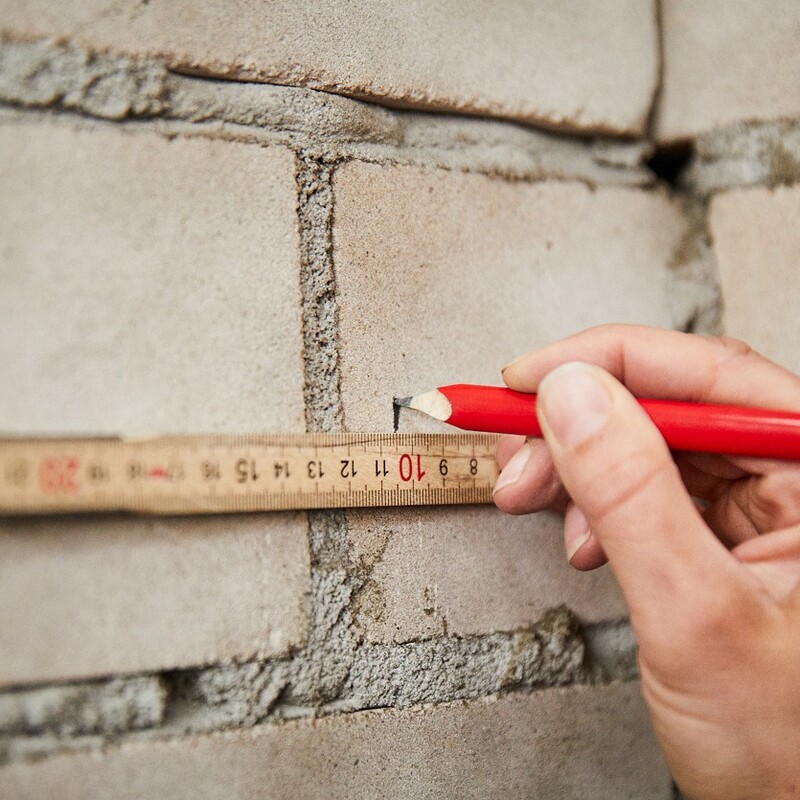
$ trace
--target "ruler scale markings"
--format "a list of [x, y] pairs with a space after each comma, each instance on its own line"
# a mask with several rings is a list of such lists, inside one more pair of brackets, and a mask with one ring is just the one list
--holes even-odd
[[[245, 511], [483, 503], [491, 501], [491, 490], [498, 473], [493, 455], [498, 437], [487, 434], [278, 434], [183, 436], [121, 439], [99, 438], [53, 439], [17, 438], [0, 439], [0, 514], [21, 514], [120, 511], [155, 514], [240, 513]], [[352, 479], [357, 473], [359, 488], [354, 488]], [[384, 478], [396, 480], [391, 489]]]

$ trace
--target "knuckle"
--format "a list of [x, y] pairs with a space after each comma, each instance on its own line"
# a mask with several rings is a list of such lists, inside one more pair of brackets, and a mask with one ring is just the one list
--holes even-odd
[[748, 592], [744, 591], [732, 582], [726, 587], [717, 587], [714, 592], [697, 593], [693, 599], [692, 608], [688, 609], [684, 617], [685, 639], [697, 642], [705, 642], [708, 647], [717, 646], [724, 647], [731, 653], [742, 647], [746, 649], [767, 621], [762, 604]]
[[705, 390], [700, 398], [702, 400], [715, 396], [724, 375], [741, 367], [751, 367], [758, 362], [768, 362], [766, 358], [753, 349], [749, 344], [737, 338], [725, 336], [709, 336], [705, 337], [717, 346], [717, 351], [710, 359], [707, 384]]
[[727, 356], [734, 357], [748, 356], [755, 353], [753, 349], [749, 344], [742, 340], [734, 337], [726, 336], [710, 336], [709, 339], [717, 343]]
[[620, 333], [625, 327], [619, 323], [602, 323], [597, 325], [590, 327], [585, 330], [586, 333], [597, 334], [615, 335]]
[[[738, 658], [752, 645], [752, 638], [760, 628], [762, 621], [756, 609], [742, 602], [742, 594], [719, 588], [715, 591], [695, 591], [689, 596], [676, 593], [667, 616], [662, 619], [660, 625], [649, 625], [640, 639], [640, 655], [651, 664], [660, 663], [663, 668], [672, 671], [676, 663], [688, 664], [695, 658], [700, 666], [715, 660], [722, 654], [731, 658]], [[665, 629], [669, 629], [669, 635], [665, 637]]]
[[761, 533], [767, 532], [772, 529], [788, 527], [800, 523], [800, 474], [797, 469], [789, 468], [770, 474], [759, 480], [751, 480], [746, 483], [745, 512], [754, 522]]
[[790, 517], [787, 506], [787, 498], [780, 498], [767, 491], [760, 490], [752, 482], [748, 482], [743, 511], [748, 518], [755, 524], [759, 533], [765, 533], [773, 524], [778, 527], [782, 519]]

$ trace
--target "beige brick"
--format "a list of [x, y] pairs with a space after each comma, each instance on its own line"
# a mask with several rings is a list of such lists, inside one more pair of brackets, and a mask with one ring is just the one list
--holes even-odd
[[[685, 228], [677, 208], [661, 194], [625, 189], [595, 188], [568, 182], [521, 184], [475, 175], [351, 164], [342, 168], [335, 177], [334, 259], [339, 293], [341, 373], [346, 425], [350, 430], [392, 430], [392, 399], [451, 382], [500, 383], [500, 366], [524, 351], [593, 324], [612, 321], [671, 325], [666, 288], [667, 266]], [[372, 568], [371, 581], [362, 599], [359, 618], [368, 638], [405, 640], [446, 630], [460, 634], [515, 628], [536, 621], [545, 608], [565, 602], [587, 621], [624, 615], [624, 607], [609, 572], [576, 576], [565, 563], [558, 524], [546, 514], [516, 520], [491, 510], [440, 510], [349, 514], [350, 532], [356, 556]], [[445, 430], [411, 412], [402, 412], [401, 430]]]
[[636, 684], [544, 691], [533, 694], [404, 711], [379, 710], [180, 741], [121, 746], [97, 755], [64, 755], [35, 764], [10, 765], [0, 771], [0, 798], [138, 798], [274, 798], [364, 798], [391, 797], [400, 800], [435, 797], [565, 800], [614, 800], [630, 796], [642, 800], [667, 800], [671, 795], [671, 782], [657, 747]]
[[763, 354], [796, 372], [800, 372], [800, 354], [797, 344], [800, 339], [800, 321], [797, 310], [800, 305], [800, 231], [796, 222], [800, 216], [800, 185], [773, 189], [757, 188], [731, 191], [713, 198], [709, 219], [723, 296], [723, 325], [726, 333], [744, 340]]
[[663, 0], [661, 5], [663, 22], [663, 80], [656, 114], [656, 132], [659, 139], [666, 141], [686, 139], [720, 126], [739, 121], [766, 120], [800, 115], [800, 49], [797, 45], [800, 34], [800, 5], [794, 0], [763, 0], [755, 3], [748, 0]]
[[[668, 265], [679, 246], [686, 227], [677, 206], [661, 193], [625, 188], [591, 188], [576, 182], [558, 181], [527, 184], [483, 176], [409, 167], [389, 167], [353, 162], [339, 169], [335, 177], [334, 259], [339, 300], [342, 385], [346, 423], [350, 430], [391, 431], [393, 422], [392, 398], [453, 382], [500, 383], [500, 368], [518, 354], [591, 325], [612, 321], [668, 326], [672, 323], [667, 294]], [[405, 411], [402, 418], [407, 430], [421, 418]]]
[[168, 140], [152, 134], [131, 134], [105, 127], [87, 130], [40, 122], [0, 124], [0, 236], [4, 266], [0, 276], [0, 430], [110, 433], [303, 429], [298, 238], [293, 156], [288, 150], [197, 139]]
[[6, 612], [0, 616], [0, 685], [151, 670], [281, 654], [302, 643], [306, 628], [306, 598], [309, 569], [305, 522], [302, 514], [229, 518], [218, 517], [171, 520], [64, 520], [0, 525], [0, 603]]
[[[44, 433], [266, 430], [302, 430], [302, 372], [293, 156], [284, 149], [126, 133], [106, 127], [84, 128], [41, 122], [0, 124], [0, 238], [4, 268], [0, 272], [0, 431]], [[143, 521], [110, 518], [4, 524], [0, 533], [0, 684], [173, 667], [285, 651], [303, 640], [309, 565], [304, 520], [298, 515], [271, 518]]]
[[625, 616], [625, 604], [607, 568], [581, 574], [570, 567], [564, 556], [561, 519], [552, 513], [528, 517], [508, 517], [491, 507], [458, 508], [349, 513], [354, 558], [370, 569], [369, 582], [359, 598], [357, 620], [366, 637], [371, 641], [400, 642], [447, 633], [458, 636], [521, 628], [539, 619], [547, 609], [565, 603], [587, 623]]
[[305, 86], [406, 106], [494, 115], [571, 129], [642, 133], [657, 78], [657, 38], [654, 0], [596, 0], [590, 5], [577, 0], [501, 0], [490, 7], [466, 6], [458, 0], [432, 4], [419, 0], [389, 5], [381, 0], [275, 0], [266, 6], [242, 0], [218, 0], [198, 6], [190, 1], [143, 4], [137, 0], [110, 3], [106, 0], [23, 0], [6, 5], [0, 12], [0, 30], [14, 37], [64, 36], [89, 47], [160, 56], [175, 68], [219, 76]]

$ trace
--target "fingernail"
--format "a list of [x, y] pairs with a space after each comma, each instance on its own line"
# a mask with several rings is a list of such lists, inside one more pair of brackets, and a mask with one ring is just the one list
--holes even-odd
[[611, 399], [608, 391], [592, 366], [578, 362], [572, 362], [559, 367], [547, 375], [540, 385], [538, 397], [538, 408], [546, 424], [560, 445], [566, 448], [575, 448], [599, 432], [607, 422], [611, 409]]
[[565, 547], [567, 559], [570, 563], [576, 554], [590, 538], [591, 532], [588, 521], [583, 513], [577, 506], [573, 504], [569, 508], [565, 520]]
[[523, 445], [512, 457], [507, 463], [501, 472], [494, 486], [493, 493], [517, 482], [521, 475], [531, 455], [531, 448], [527, 445]]
[[515, 365], [522, 360], [525, 356], [518, 356], [518, 357], [509, 362], [501, 368], [501, 375], [505, 373], [506, 370]]

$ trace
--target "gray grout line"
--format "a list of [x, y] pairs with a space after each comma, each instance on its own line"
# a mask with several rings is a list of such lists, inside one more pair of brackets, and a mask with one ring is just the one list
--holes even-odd
[[682, 199], [684, 216], [689, 222], [680, 245], [675, 249], [670, 264], [668, 294], [672, 308], [672, 315], [678, 329], [691, 333], [707, 335], [718, 335], [722, 333], [722, 301], [717, 268], [707, 227], [708, 204], [705, 200], [683, 194], [676, 194]]
[[738, 188], [759, 187], [773, 188], [800, 183], [800, 119], [731, 124], [699, 136], [694, 144], [694, 153], [683, 177], [681, 188], [686, 194], [707, 201], [716, 193]]
[[338, 331], [338, 311], [332, 248], [333, 200], [332, 177], [333, 167], [319, 160], [300, 153], [296, 178], [298, 189], [298, 217], [300, 232], [303, 360], [306, 427], [309, 432], [335, 432], [344, 430], [344, 415], [341, 397]]
[[[123, 740], [151, 740], [277, 723], [287, 720], [379, 708], [404, 708], [571, 685], [597, 685], [637, 679], [636, 646], [627, 619], [581, 627], [566, 608], [554, 609], [527, 630], [462, 637], [439, 637], [400, 644], [359, 642], [338, 627], [349, 624], [349, 595], [345, 593], [336, 601], [317, 607], [318, 619], [308, 647], [290, 659], [187, 669], [156, 676], [138, 676], [0, 693], [0, 762], [38, 757], [85, 746], [94, 747]], [[134, 691], [147, 682], [158, 695], [151, 709], [139, 702]]]
[[[35, 113], [71, 118], [73, 123], [122, 125], [128, 129], [147, 128], [167, 136], [196, 135], [264, 145], [281, 144], [322, 164], [354, 160], [385, 164], [412, 165], [480, 174], [512, 181], [535, 182], [545, 180], [581, 181], [589, 185], [652, 187], [658, 183], [643, 163], [653, 146], [648, 140], [592, 139], [538, 129], [513, 122], [443, 113], [392, 109], [364, 101], [303, 88], [192, 77], [170, 72], [160, 61], [94, 52], [50, 41], [12, 42], [0, 39], [0, 120], [8, 123]], [[686, 172], [682, 193], [699, 197], [737, 186], [765, 185], [770, 187], [800, 181], [800, 119], [741, 122], [698, 136], [695, 157]], [[663, 76], [662, 63], [651, 109], [651, 130]], [[657, 28], [661, 36], [660, 1]]]
[[491, 175], [512, 180], [577, 180], [593, 184], [641, 186], [654, 184], [652, 176], [641, 164], [647, 144], [610, 138], [587, 139], [562, 133], [556, 134], [511, 122], [432, 112], [396, 110], [354, 99], [301, 88], [190, 77], [171, 73], [159, 61], [96, 53], [50, 42], [18, 43], [0, 41], [0, 104], [15, 110], [57, 112], [119, 123], [151, 126], [167, 135], [199, 134], [267, 144], [276, 143], [311, 152], [326, 160], [354, 159], [419, 165]]

